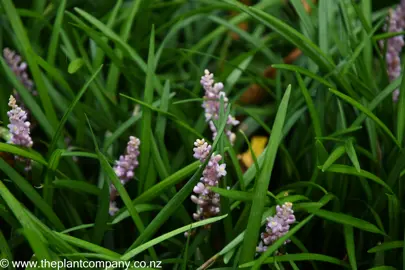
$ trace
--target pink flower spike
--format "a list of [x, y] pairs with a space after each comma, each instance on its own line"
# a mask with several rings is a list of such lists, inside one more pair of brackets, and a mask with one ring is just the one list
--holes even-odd
[[[204, 115], [207, 123], [208, 123], [212, 133], [213, 139], [217, 136], [217, 130], [212, 120], [218, 120], [219, 116], [221, 98], [223, 98], [224, 104], [224, 109], [226, 109], [229, 101], [226, 94], [223, 90], [224, 86], [222, 82], [214, 83], [214, 74], [210, 73], [207, 69], [204, 72], [204, 76], [202, 76], [200, 82], [205, 91], [204, 100], [202, 106], [205, 111]], [[234, 143], [236, 135], [231, 131], [232, 126], [238, 125], [240, 123], [234, 117], [230, 116], [228, 118], [227, 125], [228, 125], [225, 129], [225, 133], [232, 144]]]
[[[220, 212], [220, 196], [209, 188], [218, 186], [219, 181], [221, 177], [226, 175], [226, 164], [218, 164], [222, 159], [222, 155], [216, 155], [212, 154], [203, 172], [203, 176], [200, 178], [200, 182], [194, 187], [193, 192], [197, 195], [192, 195], [191, 199], [197, 206], [197, 211], [193, 215], [194, 220], [201, 220], [218, 215]], [[197, 140], [194, 144], [194, 157], [198, 159], [202, 162], [204, 162], [208, 156], [211, 149], [211, 145], [209, 145], [203, 140]]]
[[[261, 234], [261, 240], [257, 248], [257, 252], [263, 252], [267, 249], [267, 245], [271, 245], [281, 237], [285, 235], [290, 229], [290, 224], [294, 223], [295, 221], [294, 211], [292, 209], [293, 204], [289, 202], [285, 202], [282, 206], [278, 205], [276, 207], [276, 215], [267, 218], [266, 232]], [[287, 240], [283, 243], [285, 244], [289, 243], [289, 240]]]
[[[138, 166], [139, 162], [138, 161], [140, 141], [139, 139], [131, 135], [127, 144], [126, 153], [124, 156], [120, 156], [119, 160], [117, 160], [115, 165], [114, 170], [122, 185], [124, 185], [130, 181], [134, 176], [134, 171]], [[116, 205], [114, 200], [117, 196], [117, 192], [114, 186], [112, 184], [110, 187], [110, 208], [111, 210], [111, 205]], [[110, 214], [110, 215], [115, 212], [110, 210]]]

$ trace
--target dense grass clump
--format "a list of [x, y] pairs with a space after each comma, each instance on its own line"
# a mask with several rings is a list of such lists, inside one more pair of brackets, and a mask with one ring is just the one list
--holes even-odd
[[405, 171], [405, 81], [402, 76], [401, 57], [405, 27], [405, 2], [369, 0], [273, 0], [251, 1], [222, 0], [166, 1], [116, 0], [81, 1], [71, 0], [42, 0], [24, 1], [2, 0], [0, 4], [0, 45], [2, 49], [0, 91], [0, 267], [18, 268], [11, 261], [108, 262], [111, 268], [119, 268], [118, 262], [143, 262], [146, 269], [403, 269], [405, 265], [404, 179]]

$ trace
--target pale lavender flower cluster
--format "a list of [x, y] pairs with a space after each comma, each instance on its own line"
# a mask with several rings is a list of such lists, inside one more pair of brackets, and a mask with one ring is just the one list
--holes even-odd
[[[224, 108], [225, 110], [228, 104], [228, 99], [224, 91], [222, 91], [223, 87], [224, 87], [222, 82], [214, 83], [214, 74], [209, 72], [209, 70], [205, 70], [205, 75], [201, 77], [201, 81], [200, 82], [203, 87], [205, 91], [204, 99], [205, 99], [202, 105], [205, 111], [205, 118], [208, 123], [213, 134], [213, 138], [214, 140], [217, 134], [217, 129], [214, 124], [213, 120], [218, 120], [219, 116], [220, 108], [220, 100], [222, 96], [224, 103]], [[229, 114], [227, 122], [227, 126], [225, 132], [228, 137], [232, 145], [235, 141], [236, 135], [231, 130], [232, 126], [237, 126], [240, 122], [230, 115]]]
[[[120, 180], [120, 182], [124, 185], [131, 180], [134, 176], [134, 172], [135, 168], [139, 165], [138, 161], [140, 141], [139, 139], [133, 136], [130, 136], [127, 146], [126, 150], [126, 154], [120, 156], [119, 160], [117, 160], [115, 165], [114, 170], [116, 174]], [[118, 193], [114, 185], [112, 183], [110, 186], [110, 203], [109, 212], [111, 216], [115, 214], [118, 210], [115, 200], [118, 195]]]
[[[260, 241], [259, 245], [256, 250], [259, 252], [264, 252], [268, 249], [266, 248], [288, 232], [291, 224], [293, 224], [296, 220], [294, 215], [294, 211], [292, 209], [293, 204], [289, 202], [285, 202], [282, 206], [277, 205], [276, 210], [276, 214], [272, 217], [268, 217], [267, 219], [266, 232], [262, 233], [261, 236], [262, 241]], [[291, 240], [286, 240], [284, 244], [287, 244]]]
[[[6, 61], [9, 66], [15, 74], [16, 76], [26, 88], [28, 90], [34, 95], [37, 95], [37, 93], [34, 89], [34, 83], [29, 77], [27, 70], [28, 67], [26, 62], [22, 62], [21, 56], [17, 54], [13, 51], [8, 48], [3, 49], [3, 54]], [[20, 101], [19, 97], [17, 93], [14, 93], [15, 96], [17, 101], [20, 102]]]
[[30, 136], [30, 123], [27, 119], [27, 113], [16, 104], [16, 99], [11, 95], [9, 101], [8, 105], [12, 108], [7, 114], [9, 118], [10, 124], [8, 125], [11, 135], [11, 143], [25, 147], [32, 148], [33, 142]]
[[[204, 170], [201, 178], [199, 183], [193, 188], [193, 192], [199, 196], [193, 195], [192, 194], [191, 199], [197, 206], [197, 211], [193, 215], [194, 220], [201, 220], [215, 216], [219, 214], [220, 210], [220, 195], [210, 190], [210, 187], [214, 187], [218, 186], [220, 178], [226, 175], [226, 164], [219, 164], [223, 156], [219, 155], [212, 154], [208, 163]], [[211, 150], [211, 146], [203, 139], [197, 139], [194, 144], [195, 148], [193, 148], [195, 158], [203, 162], [208, 158]]]
[[[27, 119], [27, 114], [22, 108], [17, 105], [16, 100], [13, 96], [10, 96], [9, 102], [8, 104], [11, 108], [11, 110], [7, 112], [9, 118], [10, 124], [6, 127], [8, 127], [11, 135], [9, 143], [24, 147], [31, 148], [33, 144], [32, 139], [30, 135], [30, 123]], [[31, 160], [25, 160], [27, 163], [26, 169], [27, 171], [31, 169]], [[24, 159], [18, 158], [22, 160]]]
[[[400, 54], [404, 45], [404, 39], [402, 35], [399, 35], [388, 39], [387, 44], [386, 57], [387, 71], [389, 78], [390, 82], [396, 79], [400, 76], [401, 72], [401, 63]], [[399, 32], [404, 31], [405, 27], [405, 0], [402, 0], [395, 10], [391, 10], [388, 19], [388, 23], [384, 27], [385, 32]], [[396, 89], [393, 94], [393, 101], [396, 102], [399, 96], [399, 91], [400, 90]], [[382, 48], [384, 43], [384, 42], [381, 39], [380, 44]]]

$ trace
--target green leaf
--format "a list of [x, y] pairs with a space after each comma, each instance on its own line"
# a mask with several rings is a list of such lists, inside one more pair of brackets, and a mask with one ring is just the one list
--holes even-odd
[[[159, 149], [161, 153], [162, 160], [165, 166], [166, 170], [171, 171], [170, 169], [170, 165], [169, 156], [167, 148], [165, 141], [165, 134], [168, 118], [161, 114], [160, 113], [157, 117], [155, 130], [156, 138], [156, 142]], [[170, 81], [166, 80], [162, 94], [161, 99], [160, 110], [164, 112], [168, 112], [169, 108], [170, 96]], [[166, 178], [167, 176], [163, 177]]]
[[325, 163], [328, 158], [328, 153], [323, 144], [320, 140], [316, 140], [316, 144], [315, 142], [317, 153], [317, 164], [325, 164]]
[[210, 218], [190, 224], [179, 228], [175, 230], [168, 233], [162, 235], [131, 250], [123, 255], [120, 259], [125, 261], [131, 259], [138, 254], [147, 249], [154, 246], [155, 245], [173, 237], [177, 235], [198, 227], [213, 223], [223, 219], [227, 217], [227, 214], [218, 217]]
[[402, 147], [401, 146], [397, 139], [396, 139], [392, 133], [385, 124], [372, 113], [369, 109], [358, 102], [352, 98], [336, 90], [330, 88], [329, 91], [341, 98], [364, 113], [369, 117], [386, 132], [386, 133], [395, 143], [398, 147]]
[[[152, 112], [148, 107], [143, 107], [142, 124], [140, 140], [141, 141], [140, 150], [140, 177], [141, 181], [139, 181], [138, 186], [138, 192], [141, 193], [146, 187], [144, 186], [149, 174], [149, 161], [151, 153], [151, 141], [150, 136], [152, 132]], [[152, 28], [149, 45], [148, 62], [147, 72], [146, 77], [146, 83], [144, 93], [144, 102], [149, 105], [151, 105], [153, 101], [154, 86], [153, 79], [154, 81], [155, 63], [155, 43], [154, 26]]]
[[[135, 17], [138, 12], [139, 8], [143, 2], [144, 1], [141, 0], [137, 1], [133, 1], [133, 3], [130, 9], [130, 12], [128, 16], [126, 16], [125, 21], [121, 26], [121, 32], [120, 37], [122, 41], [127, 42], [128, 39], [130, 35], [131, 27], [134, 21]], [[111, 65], [109, 70], [108, 73], [107, 82], [107, 86], [106, 84], [107, 91], [111, 92], [115, 94], [117, 89], [120, 72], [123, 70], [114, 65]], [[118, 58], [122, 58], [122, 53], [120, 50], [116, 50], [116, 53]], [[111, 29], [114, 27], [108, 27]]]
[[[115, 5], [109, 16], [108, 21], [106, 26], [111, 29], [114, 26], [118, 12], [122, 6], [123, 0], [118, 0]], [[94, 58], [94, 67], [100, 66], [104, 61], [105, 57], [105, 53], [103, 49], [99, 47], [96, 50], [96, 54]], [[107, 41], [107, 38], [103, 37], [102, 39], [103, 41]]]
[[357, 269], [356, 257], [355, 250], [355, 244], [354, 240], [353, 227], [348, 225], [344, 225], [344, 232], [346, 247], [347, 252], [349, 259], [350, 264], [352, 269]]
[[[311, 253], [302, 253], [300, 254], [290, 254], [278, 256], [271, 257], [264, 260], [263, 264], [273, 264], [277, 262], [300, 261], [316, 261], [334, 264], [336, 265], [343, 266], [347, 267], [347, 264], [343, 261], [336, 258], [321, 254]], [[241, 265], [240, 268], [253, 266], [254, 262], [255, 261]]]
[[[123, 68], [122, 60], [118, 58], [118, 57], [112, 48], [108, 44], [106, 39], [100, 36], [98, 32], [89, 27], [78, 17], [71, 13], [67, 11], [66, 10], [66, 14], [75, 22], [76, 22], [75, 27], [76, 27], [82, 30], [88, 35], [91, 40], [95, 42], [103, 52], [104, 53], [109, 57], [114, 64], [116, 66], [121, 68], [121, 70], [128, 80], [132, 81], [131, 80], [130, 74], [128, 73], [127, 69]], [[70, 55], [70, 60], [73, 61], [77, 58], [76, 53], [72, 53], [71, 57]], [[100, 63], [100, 65], [96, 65], [96, 61], [95, 60], [92, 66], [97, 67], [101, 65], [103, 63]], [[65, 42], [69, 42], [68, 40]], [[88, 68], [92, 69], [90, 67], [90, 66]]]
[[96, 154], [87, 152], [78, 152], [74, 151], [72, 152], [66, 151], [62, 151], [61, 157], [85, 157], [89, 158], [96, 159], [98, 160], [98, 156]]
[[181, 169], [147, 190], [136, 198], [134, 199], [133, 204], [138, 204], [146, 202], [152, 200], [157, 197], [164, 192], [169, 188], [174, 186], [180, 182], [186, 180], [184, 179], [194, 172], [200, 167], [201, 163], [197, 161]]
[[[50, 78], [66, 90], [68, 95], [70, 98], [74, 98], [74, 92], [68, 83], [63, 76], [61, 71], [55, 67], [52, 66], [46, 61], [41, 57], [37, 55], [34, 55], [35, 59], [40, 67], [44, 69], [48, 75], [49, 78]], [[53, 89], [49, 89], [51, 97], [54, 98], [55, 103], [59, 101], [56, 97], [57, 95], [60, 101], [61, 100], [60, 102], [67, 103], [60, 94]], [[47, 86], [50, 85], [48, 78], [43, 77]], [[65, 104], [58, 104], [56, 105], [60, 107], [65, 106]], [[53, 86], [49, 86], [49, 88], [53, 88]]]
[[339, 146], [331, 153], [325, 162], [322, 167], [322, 171], [324, 172], [337, 160], [345, 153], [345, 147], [343, 146]]
[[53, 204], [53, 198], [54, 190], [52, 186], [52, 182], [55, 177], [55, 173], [59, 165], [60, 160], [61, 158], [61, 154], [66, 150], [59, 149], [55, 149], [57, 150], [53, 151], [49, 159], [49, 165], [45, 171], [45, 175], [43, 193], [43, 197], [47, 204], [52, 206]]
[[46, 160], [38, 153], [31, 149], [23, 148], [14, 145], [3, 143], [0, 142], [0, 152], [4, 152], [11, 153], [15, 155], [27, 158], [37, 162], [43, 165], [48, 166], [48, 164]]
[[52, 183], [55, 188], [68, 189], [75, 191], [80, 192], [91, 194], [96, 196], [100, 195], [101, 191], [98, 187], [87, 182], [74, 180], [65, 180], [61, 179], [63, 180], [54, 180]]
[[143, 60], [130, 45], [123, 40], [115, 33], [109, 28], [102, 23], [102, 22], [98, 20], [93, 16], [83, 10], [79, 9], [80, 8], [75, 8], [75, 11], [79, 14], [85, 19], [97, 28], [104, 34], [109, 38], [116, 42], [128, 52], [130, 56], [138, 65], [141, 69], [143, 71], [146, 73], [147, 69], [147, 65]]
[[[0, 251], [2, 255], [2, 257], [10, 261], [13, 261], [13, 255], [10, 248], [8, 243], [3, 234], [1, 230], [0, 231]], [[14, 267], [10, 267], [10, 269], [15, 269]]]
[[404, 241], [392, 241], [388, 242], [385, 242], [378, 245], [372, 248], [367, 251], [369, 253], [373, 253], [390, 250], [395, 249], [402, 248], [405, 246]]
[[245, 191], [246, 189], [244, 185], [243, 178], [243, 174], [242, 169], [240, 165], [235, 151], [233, 147], [232, 147], [229, 142], [229, 147], [225, 148], [225, 151], [228, 152], [230, 158], [232, 162], [233, 167], [236, 172], [236, 177], [237, 175], [238, 182], [242, 191]]
[[[351, 127], [346, 129], [340, 130], [337, 131], [330, 135], [329, 137], [336, 137], [348, 134], [362, 129], [362, 126], [357, 126], [355, 127]], [[340, 102], [339, 103], [340, 105]]]
[[[135, 206], [135, 207], [139, 213], [162, 209], [161, 208], [161, 207], [156, 205], [142, 204], [138, 205]], [[62, 233], [66, 234], [72, 232], [86, 229], [95, 227], [95, 223], [91, 223], [89, 224], [84, 224], [73, 227], [72, 227], [61, 232]], [[119, 223], [130, 216], [128, 212], [124, 212], [120, 214], [117, 214], [114, 218], [112, 222], [107, 224], [109, 226], [114, 225]], [[108, 213], [108, 211], [105, 212]]]
[[[397, 138], [401, 146], [402, 144], [403, 146], [403, 140], [405, 128], [405, 80], [405, 76], [403, 76], [401, 82], [400, 88], [399, 91], [400, 91], [398, 103], [398, 108], [397, 127]], [[405, 69], [405, 63], [404, 63], [402, 68]]]
[[252, 201], [253, 197], [253, 193], [234, 190], [229, 190], [216, 187], [210, 187], [210, 189], [216, 193], [220, 194], [221, 196], [225, 197], [238, 201]]
[[[38, 234], [38, 231], [35, 231], [28, 228], [24, 228], [23, 230], [23, 234], [28, 241], [29, 245], [30, 245], [35, 256], [38, 260], [38, 261], [45, 260], [49, 262], [56, 260], [48, 253], [49, 248], [45, 240], [42, 236], [42, 235]], [[47, 269], [52, 269], [50, 268], [44, 268]]]
[[74, 60], [69, 64], [68, 68], [68, 72], [69, 74], [73, 74], [77, 72], [85, 63], [83, 59], [82, 58], [78, 58]]
[[[78, 251], [71, 246], [65, 241], [56, 235], [58, 233], [50, 229], [40, 221], [37, 217], [27, 210], [23, 209], [24, 214], [27, 216], [38, 231], [38, 235], [43, 234], [46, 239], [53, 244], [53, 246], [59, 250], [63, 253], [77, 253]], [[85, 260], [85, 258], [79, 255], [75, 258], [77, 259], [81, 259]]]
[[405, 31], [402, 31], [398, 32], [389, 32], [385, 33], [377, 34], [373, 36], [373, 40], [377, 41], [387, 39], [389, 39], [393, 37], [405, 35]]
[[325, 194], [328, 194], [327, 190], [325, 189], [321, 186], [315, 183], [307, 181], [301, 181], [291, 184], [282, 186], [282, 190], [286, 190], [293, 189], [301, 187], [305, 187], [309, 186], [318, 188], [321, 191]]
[[329, 30], [331, 26], [331, 22], [330, 22], [332, 3], [329, 1], [321, 0], [319, 1], [318, 12], [318, 30], [319, 44], [320, 48], [323, 52], [328, 53], [330, 49], [330, 31], [327, 30]]
[[244, 134], [243, 130], [239, 130], [239, 131], [243, 136], [248, 147], [256, 168], [256, 174], [258, 175], [260, 172], [260, 167], [253, 149], [249, 140], [245, 133]]
[[93, 230], [92, 237], [92, 242], [96, 244], [101, 244], [104, 238], [104, 235], [107, 229], [107, 222], [110, 217], [109, 213], [110, 201], [110, 187], [107, 181], [104, 181], [102, 190], [99, 192], [98, 201], [98, 207], [96, 216], [94, 224], [95, 225]]
[[55, 22], [53, 25], [53, 28], [49, 45], [48, 51], [47, 62], [52, 66], [54, 65], [56, 53], [57, 52], [59, 37], [61, 31], [63, 19], [64, 11], [66, 7], [66, 0], [63, 0], [59, 2], [59, 8], [58, 8], [56, 17]]
[[[368, 111], [373, 111], [377, 106], [381, 104], [385, 98], [391, 96], [392, 92], [399, 87], [400, 87], [401, 80], [400, 80], [402, 77], [399, 78], [391, 82], [388, 86], [378, 93], [378, 94], [367, 106]], [[351, 127], [355, 127], [360, 125], [369, 115], [367, 113], [363, 112], [362, 114], [358, 116], [351, 126]]]
[[357, 156], [356, 152], [353, 145], [353, 141], [349, 139], [349, 140], [346, 141], [345, 148], [348, 155], [351, 161], [355, 168], [356, 168], [357, 172], [360, 172], [361, 170], [359, 162]]
[[393, 194], [393, 192], [391, 188], [383, 180], [371, 173], [366, 171], [362, 170], [361, 169], [359, 173], [354, 167], [351, 167], [346, 165], [338, 164], [334, 164], [329, 167], [326, 171], [329, 172], [340, 173], [353, 175], [361, 177], [364, 177], [371, 180], [376, 183], [382, 186], [388, 191], [392, 194]]
[[[106, 151], [110, 145], [126, 132], [130, 127], [142, 117], [142, 111], [139, 112], [136, 107], [133, 113], [130, 118], [120, 125], [112, 134], [112, 135], [107, 138], [106, 139], [103, 145], [103, 150]], [[161, 104], [161, 100], [157, 100], [149, 107], [152, 109]], [[174, 95], [174, 93], [173, 92], [170, 96], [171, 99]], [[133, 100], [132, 98], [128, 97], [126, 98]], [[121, 94], [123, 96], [127, 97], [126, 96]]]
[[49, 220], [58, 230], [63, 230], [64, 226], [52, 209], [44, 200], [32, 186], [30, 183], [29, 183], [21, 176], [10, 166], [2, 159], [0, 157], [0, 168], [14, 183], [32, 202]]
[[69, 106], [58, 125], [49, 147], [48, 152], [50, 156], [50, 164], [53, 160], [54, 166], [49, 168], [46, 173], [47, 177], [45, 179], [44, 197], [48, 204], [52, 206], [53, 194], [53, 189], [51, 188], [51, 184], [53, 180], [52, 169], [56, 170], [62, 152], [60, 151], [57, 152], [58, 155], [55, 155], [54, 149], [55, 149], [58, 142], [62, 134], [64, 126], [73, 110], [81, 98], [84, 94], [91, 83], [96, 77], [103, 67], [101, 65], [99, 68], [93, 75], [85, 84], [76, 96], [75, 98]]
[[373, 224], [370, 223], [361, 219], [356, 218], [342, 213], [333, 212], [325, 210], [315, 210], [313, 211], [309, 211], [315, 215], [333, 222], [354, 227], [364, 231], [385, 235], [385, 233], [383, 232]]
[[253, 259], [256, 250], [257, 240], [259, 236], [261, 218], [263, 213], [266, 193], [269, 185], [273, 167], [279, 145], [281, 142], [283, 128], [288, 106], [291, 90], [291, 86], [288, 87], [281, 102], [275, 119], [270, 138], [265, 154], [265, 158], [261, 172], [257, 180], [256, 186], [254, 190], [254, 195], [250, 214], [243, 245], [241, 255], [240, 263], [245, 263]]
[[308, 109], [312, 120], [316, 137], [322, 137], [322, 132], [321, 125], [320, 123], [318, 114], [316, 110], [313, 102], [308, 90], [305, 85], [304, 82], [298, 72], [296, 72], [296, 76], [298, 81], [299, 86], [307, 104]]
[[313, 38], [315, 34], [315, 27], [310, 16], [305, 9], [302, 1], [298, 0], [292, 0], [291, 3], [299, 16], [300, 19], [303, 26], [303, 28], [307, 34], [307, 35], [309, 38]]
[[69, 106], [67, 110], [64, 114], [62, 118], [52, 139], [49, 149], [49, 153], [52, 153], [56, 146], [56, 145], [62, 134], [64, 126], [66, 123], [68, 118], [81, 98], [84, 94], [88, 88], [89, 86], [97, 76], [98, 74], [101, 70], [103, 66], [100, 66], [96, 71], [90, 78], [83, 86], [72, 102]]
[[120, 95], [142, 105], [144, 107], [159, 113], [171, 119], [174, 123], [187, 130], [194, 134], [196, 136], [202, 138], [200, 137], [204, 137], [200, 133], [190, 126], [185, 122], [178, 119], [178, 117], [171, 113], [164, 111], [161, 110], [149, 104], [136, 99], [128, 96], [124, 94], [120, 94]]
[[294, 71], [307, 76], [314, 79], [319, 82], [330, 88], [334, 87], [333, 86], [333, 84], [332, 84], [323, 78], [308, 70], [298, 66], [285, 64], [273, 64], [272, 67], [276, 69], [283, 69], [287, 70]]
[[[160, 210], [164, 207], [158, 205], [142, 204], [138, 204], [134, 206], [137, 210], [139, 213], [144, 212], [155, 211]], [[126, 210], [116, 215], [111, 223], [112, 224], [117, 224], [121, 222], [123, 220], [131, 216], [130, 215], [128, 211], [129, 210]]]
[[397, 268], [390, 266], [378, 266], [376, 267], [370, 268], [367, 270], [397, 270]]
[[59, 237], [61, 239], [74, 246], [93, 252], [97, 254], [104, 255], [108, 256], [112, 258], [119, 259], [121, 255], [108, 249], [107, 249], [95, 244], [93, 244], [84, 240], [64, 234], [63, 233], [55, 232], [55, 235]]
[[[35, 230], [35, 227], [27, 216], [23, 207], [19, 201], [14, 197], [3, 183], [4, 182], [0, 181], [0, 195], [1, 197], [8, 206], [23, 228], [27, 228], [30, 229]], [[41, 235], [41, 233], [37, 231], [38, 235]], [[2, 161], [1, 158], [0, 161]]]
[[[151, 157], [151, 161], [153, 161], [155, 167], [160, 177], [163, 179], [167, 178], [169, 175], [166, 168], [161, 156], [157, 143], [154, 137], [153, 133], [150, 134], [151, 144], [151, 150], [152, 154]], [[145, 183], [145, 189], [147, 190], [152, 186], [154, 186], [154, 183]]]

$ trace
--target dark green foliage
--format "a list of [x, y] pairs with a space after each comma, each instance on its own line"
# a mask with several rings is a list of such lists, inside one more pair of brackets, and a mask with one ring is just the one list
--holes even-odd
[[[405, 151], [404, 147], [405, 95], [401, 95], [397, 104], [392, 102], [392, 93], [396, 88], [405, 91], [405, 77], [388, 83], [384, 56], [378, 42], [393, 36], [384, 34], [382, 27], [394, 1], [317, 0], [308, 14], [300, 0], [283, 1], [279, 0], [253, 1], [250, 8], [234, 0], [157, 1], [125, 0], [42, 0], [24, 1], [2, 0], [0, 4], [0, 47], [13, 49], [27, 62], [38, 96], [31, 95], [8, 67], [4, 59], [0, 59], [0, 126], [7, 127], [8, 97], [15, 88], [30, 113], [34, 148], [29, 150], [10, 145], [0, 137], [0, 259], [17, 260], [113, 260], [161, 261], [164, 269], [298, 269], [401, 269], [405, 268], [404, 199]], [[216, 190], [221, 196], [222, 208], [219, 217], [197, 222], [191, 217], [196, 207], [189, 198], [205, 166], [193, 158], [193, 142], [203, 137], [213, 145], [213, 150], [222, 154], [227, 165], [227, 175]], [[214, 73], [216, 81], [222, 81], [231, 105], [221, 113], [217, 125], [219, 136], [213, 141], [201, 107], [203, 92], [200, 81], [205, 68]], [[276, 205], [292, 201], [297, 221], [286, 236], [278, 240], [263, 254], [255, 253], [266, 217], [274, 215]], [[141, 138], [139, 165], [132, 181], [123, 186], [113, 170], [114, 163], [124, 151], [129, 135]], [[247, 170], [238, 159], [238, 155], [253, 148], [249, 141], [255, 135], [267, 136], [269, 140], [263, 153], [253, 157], [253, 165]], [[230, 112], [241, 120], [235, 144], [231, 146], [225, 136], [225, 120]], [[259, 84], [265, 93], [262, 99], [250, 104], [240, 103], [240, 98], [254, 84]], [[119, 212], [114, 217], [108, 216], [109, 186], [112, 182], [117, 187]], [[303, 54], [290, 65], [281, 61], [293, 48], [299, 48]], [[33, 160], [33, 169], [28, 174], [13, 154]], [[265, 79], [261, 74], [270, 65], [277, 69], [275, 77]], [[248, 21], [249, 29], [243, 32], [237, 25]], [[239, 34], [239, 40], [232, 39], [231, 32]], [[193, 237], [184, 237], [185, 231]]]

